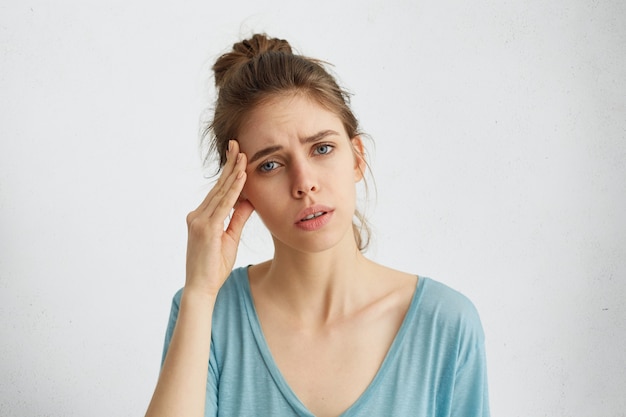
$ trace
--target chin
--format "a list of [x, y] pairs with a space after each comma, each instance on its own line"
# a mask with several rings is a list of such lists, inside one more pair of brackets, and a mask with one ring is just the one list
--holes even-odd
[[331, 233], [303, 233], [292, 234], [288, 236], [278, 236], [272, 233], [275, 249], [283, 249], [312, 254], [325, 252], [347, 246], [352, 243], [356, 247], [352, 230], [352, 223], [344, 233]]

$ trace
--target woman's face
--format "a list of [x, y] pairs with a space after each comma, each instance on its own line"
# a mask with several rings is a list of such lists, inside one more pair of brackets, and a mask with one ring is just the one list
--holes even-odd
[[278, 97], [260, 105], [252, 111], [241, 129], [237, 139], [241, 150], [247, 157], [247, 179], [242, 194], [255, 208], [259, 216], [273, 235], [276, 245], [285, 245], [303, 252], [317, 252], [331, 248], [350, 239], [353, 243], [352, 220], [355, 209], [356, 193], [355, 183], [362, 179], [364, 160], [356, 156], [352, 146], [362, 156], [362, 144], [359, 137], [349, 138], [340, 119], [336, 115], [305, 96], [297, 94], [292, 96]]

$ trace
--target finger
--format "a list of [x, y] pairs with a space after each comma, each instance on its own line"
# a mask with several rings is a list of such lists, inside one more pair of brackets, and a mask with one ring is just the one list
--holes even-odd
[[218, 179], [218, 183], [230, 175], [235, 168], [237, 161], [237, 157], [240, 153], [239, 144], [236, 140], [229, 140], [228, 148], [226, 154], [226, 162], [222, 168], [222, 173]]
[[226, 231], [235, 241], [239, 241], [243, 228], [245, 224], [250, 217], [254, 209], [251, 203], [247, 200], [240, 200], [234, 205], [234, 210], [231, 216], [231, 219], [226, 230]]
[[239, 198], [244, 186], [247, 176], [245, 170], [245, 155], [241, 154], [239, 155], [236, 168], [230, 176], [226, 180], [224, 184], [214, 197], [208, 204], [202, 215], [213, 217], [222, 221], [228, 216]]
[[[243, 168], [245, 162], [243, 157], [239, 159], [242, 166], [232, 181], [230, 188], [226, 189], [224, 194], [213, 199], [205, 210], [201, 212], [195, 211], [191, 213], [187, 216], [187, 220], [190, 242], [194, 240], [205, 240], [209, 239], [215, 243], [223, 238], [224, 228], [224, 222], [240, 197], [246, 178], [246, 174]], [[240, 229], [247, 218], [243, 218], [241, 224]], [[208, 211], [212, 211], [211, 215], [207, 215]], [[240, 213], [236, 214], [239, 218]]]
[[239, 153], [239, 143], [235, 140], [229, 140], [229, 146], [226, 153], [226, 162], [218, 179], [205, 198], [198, 207], [196, 211], [204, 211], [216, 194], [218, 194], [226, 182], [228, 177], [232, 174], [237, 164], [237, 156]]

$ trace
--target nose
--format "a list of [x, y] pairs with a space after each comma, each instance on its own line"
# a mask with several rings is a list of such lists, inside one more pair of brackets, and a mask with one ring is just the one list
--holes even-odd
[[319, 185], [314, 170], [304, 161], [298, 161], [292, 165], [292, 194], [294, 198], [302, 198], [319, 190]]

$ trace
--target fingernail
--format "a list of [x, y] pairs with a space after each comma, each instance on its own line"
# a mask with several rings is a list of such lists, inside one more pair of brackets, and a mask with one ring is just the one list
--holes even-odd
[[232, 142], [234, 141], [230, 140], [228, 142], [228, 152], [230, 152], [232, 148]]
[[237, 155], [237, 159], [236, 161], [237, 163], [241, 161], [243, 155], [244, 154], [240, 153]]

